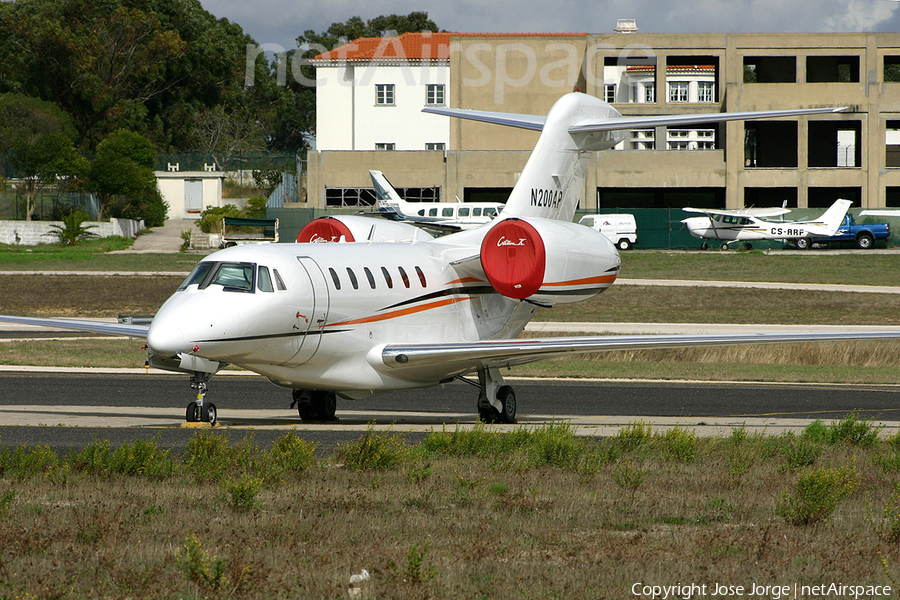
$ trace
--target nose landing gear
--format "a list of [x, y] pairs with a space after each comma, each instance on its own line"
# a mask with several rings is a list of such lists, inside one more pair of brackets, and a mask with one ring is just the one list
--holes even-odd
[[191, 377], [191, 388], [197, 390], [197, 395], [196, 400], [189, 403], [186, 409], [186, 422], [205, 422], [215, 427], [217, 421], [217, 410], [214, 404], [205, 401], [205, 396], [208, 390], [207, 384], [213, 373], [199, 372], [194, 371]]

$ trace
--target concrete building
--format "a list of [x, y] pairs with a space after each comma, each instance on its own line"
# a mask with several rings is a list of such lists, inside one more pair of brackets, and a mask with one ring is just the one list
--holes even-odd
[[372, 201], [367, 169], [380, 169], [407, 196], [450, 201], [505, 200], [538, 137], [534, 132], [422, 114], [420, 109], [433, 102], [455, 107], [543, 115], [560, 95], [577, 90], [605, 99], [626, 115], [692, 113], [846, 106], [845, 112], [797, 118], [633, 131], [618, 149], [592, 154], [585, 184], [583, 209], [767, 206], [823, 208], [840, 196], [854, 201], [854, 207], [900, 207], [900, 33], [774, 34], [628, 34], [407, 34], [394, 38], [355, 41], [315, 59], [318, 75], [317, 150], [309, 154], [307, 198], [309, 207], [365, 206]]

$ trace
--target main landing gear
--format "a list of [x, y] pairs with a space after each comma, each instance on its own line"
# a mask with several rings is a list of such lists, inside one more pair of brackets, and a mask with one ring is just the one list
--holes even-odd
[[194, 371], [191, 376], [191, 388], [197, 390], [196, 400], [189, 403], [186, 409], [186, 422], [205, 422], [214, 427], [217, 422], [217, 411], [214, 404], [205, 401], [205, 396], [207, 392], [207, 384], [213, 373], [200, 372]]
[[292, 390], [293, 400], [291, 404], [291, 408], [297, 407], [300, 418], [304, 421], [332, 421], [336, 420], [335, 414], [336, 408], [336, 394], [332, 392], [316, 390], [295, 390]]
[[469, 384], [480, 388], [477, 406], [479, 419], [488, 423], [504, 423], [509, 424], [515, 422], [517, 406], [515, 393], [512, 387], [506, 384], [498, 368], [486, 368], [478, 370], [478, 383], [460, 376], [456, 378]]

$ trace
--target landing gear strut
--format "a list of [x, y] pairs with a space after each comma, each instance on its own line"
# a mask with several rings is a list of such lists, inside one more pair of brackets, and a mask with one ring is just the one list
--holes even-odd
[[316, 390], [292, 390], [293, 401], [290, 408], [297, 407], [300, 418], [305, 421], [332, 421], [336, 420], [335, 414], [336, 408], [336, 394], [332, 392]]
[[196, 400], [189, 403], [186, 409], [186, 422], [206, 422], [213, 426], [217, 423], [217, 410], [214, 404], [205, 401], [205, 396], [208, 390], [207, 384], [213, 373], [193, 371], [191, 377], [191, 388], [197, 390]]
[[505, 385], [505, 381], [497, 368], [487, 368], [478, 370], [480, 392], [478, 400], [478, 413], [481, 420], [490, 423], [515, 423], [517, 406], [515, 393], [511, 386]]

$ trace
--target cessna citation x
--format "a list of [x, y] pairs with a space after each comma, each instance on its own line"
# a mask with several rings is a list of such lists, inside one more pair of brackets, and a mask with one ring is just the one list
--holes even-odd
[[374, 220], [360, 215], [319, 218], [306, 226], [302, 240], [339, 240], [328, 244], [304, 243], [244, 245], [221, 250], [201, 260], [148, 326], [33, 318], [1, 317], [5, 321], [70, 328], [146, 338], [152, 367], [188, 373], [198, 396], [187, 405], [186, 421], [217, 422], [216, 407], [206, 399], [207, 383], [212, 375], [229, 363], [261, 374], [278, 386], [289, 388], [302, 420], [333, 420], [337, 398], [356, 399], [394, 390], [429, 387], [458, 378], [478, 386], [477, 414], [487, 421], [514, 422], [517, 408], [516, 395], [501, 375], [500, 368], [571, 353], [686, 346], [900, 337], [900, 333], [830, 333], [604, 336], [521, 339], [516, 337], [540, 308], [589, 299], [608, 288], [619, 274], [620, 258], [613, 244], [600, 232], [571, 222], [582, 193], [587, 151], [613, 148], [627, 129], [834, 112], [824, 109], [662, 116], [624, 117], [602, 100], [580, 93], [569, 93], [556, 102], [546, 117], [431, 107], [426, 112], [541, 131], [538, 142], [500, 216], [483, 227], [434, 238], [410, 224]]

